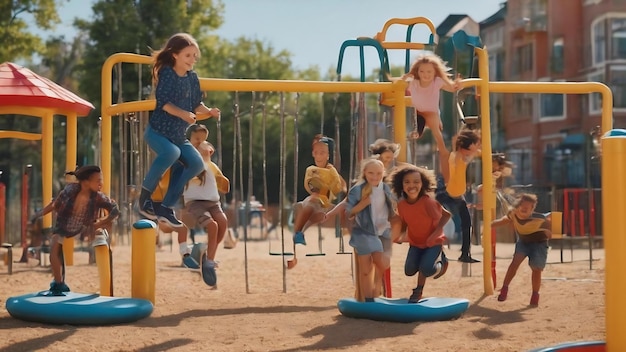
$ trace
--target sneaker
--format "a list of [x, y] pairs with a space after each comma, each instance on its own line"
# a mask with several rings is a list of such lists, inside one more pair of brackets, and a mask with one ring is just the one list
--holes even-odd
[[155, 212], [155, 208], [153, 203], [151, 199], [149, 198], [148, 198], [141, 202], [139, 208], [139, 213], [146, 218], [150, 220], [157, 220], [157, 216]]
[[293, 235], [293, 240], [294, 244], [297, 244], [306, 245], [306, 241], [303, 232], [299, 231]]
[[422, 298], [423, 287], [418, 287], [412, 290], [414, 291], [410, 297], [409, 296], [408, 303], [418, 303]]
[[448, 262], [447, 258], [443, 252], [442, 252], [441, 256], [441, 260], [437, 262], [437, 266], [439, 270], [439, 272], [434, 275], [432, 279], [437, 279], [444, 275], [446, 272], [448, 268]]
[[61, 282], [60, 284], [57, 284], [53, 279], [50, 284], [50, 289], [57, 288], [63, 292], [70, 292], [70, 288], [69, 287], [65, 282]]
[[63, 283], [65, 282], [58, 283], [53, 280], [50, 285], [49, 291], [52, 296], [65, 296], [65, 292], [70, 292], [70, 289], [67, 284]]
[[174, 211], [170, 208], [161, 205], [155, 209], [155, 211], [158, 221], [165, 223], [174, 228], [180, 228], [184, 226], [182, 222], [175, 217]]
[[500, 291], [500, 293], [497, 299], [501, 302], [505, 301], [507, 299], [508, 291], [508, 286], [503, 286]]
[[186, 268], [195, 269], [200, 269], [200, 266], [198, 262], [189, 254], [185, 254], [182, 258], [183, 267], [184, 265]]
[[530, 302], [530, 306], [538, 306], [539, 301], [539, 297], [540, 297], [538, 292], [533, 292], [531, 296]]
[[459, 262], [468, 263], [478, 263], [481, 261], [473, 258], [468, 254], [469, 255], [461, 255], [458, 259]]
[[212, 287], [216, 286], [217, 277], [216, 276], [215, 265], [216, 267], [215, 262], [207, 260], [205, 255], [203, 255], [202, 260], [202, 274], [203, 280], [207, 285]]

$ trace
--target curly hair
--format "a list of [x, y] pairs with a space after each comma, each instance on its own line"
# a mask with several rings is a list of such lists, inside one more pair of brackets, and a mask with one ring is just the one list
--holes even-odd
[[436, 187], [436, 180], [433, 174], [424, 169], [411, 164], [405, 164], [394, 171], [389, 177], [389, 181], [392, 191], [398, 198], [408, 198], [403, 189], [403, 182], [406, 175], [413, 173], [419, 173], [421, 178], [422, 186], [418, 195], [418, 198], [435, 189]]
[[456, 138], [455, 146], [455, 150], [462, 149], [468, 149], [472, 144], [476, 144], [480, 142], [480, 136], [475, 132], [477, 131], [466, 129], [462, 129], [458, 134]]
[[452, 68], [447, 67], [446, 63], [439, 56], [432, 54], [427, 54], [425, 55], [420, 55], [417, 59], [412, 65], [408, 73], [412, 74], [416, 78], [414, 79], [419, 79], [418, 73], [420, 65], [427, 64], [432, 64], [434, 68], [435, 72], [435, 76], [441, 78], [449, 84], [454, 84], [450, 77], [453, 75], [449, 72]]

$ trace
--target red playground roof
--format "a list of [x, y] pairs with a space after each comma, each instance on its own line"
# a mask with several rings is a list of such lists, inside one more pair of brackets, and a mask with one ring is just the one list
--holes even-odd
[[0, 65], [0, 106], [23, 106], [56, 109], [63, 111], [76, 112], [78, 116], [86, 116], [94, 107], [91, 103], [81, 98], [75, 94], [44, 77], [38, 75], [28, 69], [13, 63], [5, 62]]

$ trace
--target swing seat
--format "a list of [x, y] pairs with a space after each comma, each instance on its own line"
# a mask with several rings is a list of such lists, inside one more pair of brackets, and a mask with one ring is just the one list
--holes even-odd
[[308, 257], [313, 257], [324, 256], [327, 254], [323, 253], [310, 253], [305, 255]]
[[466, 116], [460, 119], [465, 124], [469, 126], [475, 125], [478, 123], [479, 117], [480, 116]]
[[270, 252], [269, 255], [274, 256], [292, 256], [295, 254], [292, 252]]

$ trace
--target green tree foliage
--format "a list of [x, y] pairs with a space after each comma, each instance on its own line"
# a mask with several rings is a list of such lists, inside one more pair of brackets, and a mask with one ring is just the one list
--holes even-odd
[[45, 53], [45, 49], [41, 37], [28, 31], [25, 17], [30, 16], [34, 19], [36, 26], [40, 29], [45, 30], [53, 28], [60, 21], [54, 0], [4, 0], [0, 2], [0, 44], [0, 62], [11, 61], [19, 59], [30, 59], [32, 55]]
[[[89, 44], [85, 52], [81, 69], [80, 89], [95, 105], [100, 106], [101, 92], [101, 68], [107, 58], [113, 54], [121, 52], [149, 55], [154, 50], [158, 50], [172, 34], [179, 32], [188, 32], [202, 44], [206, 41], [211, 31], [219, 27], [223, 21], [223, 4], [217, 0], [170, 1], [152, 0], [100, 0], [93, 5], [93, 21], [82, 20], [77, 23], [77, 27], [89, 35]], [[144, 94], [140, 91], [150, 84], [150, 71], [146, 66], [142, 70], [143, 81], [138, 81], [139, 73], [136, 67], [124, 67], [122, 77], [113, 77], [114, 80], [122, 79], [122, 94], [114, 90], [114, 97], [120, 96], [123, 101], [137, 100], [138, 95]], [[138, 87], [138, 82], [142, 82], [145, 87]]]

